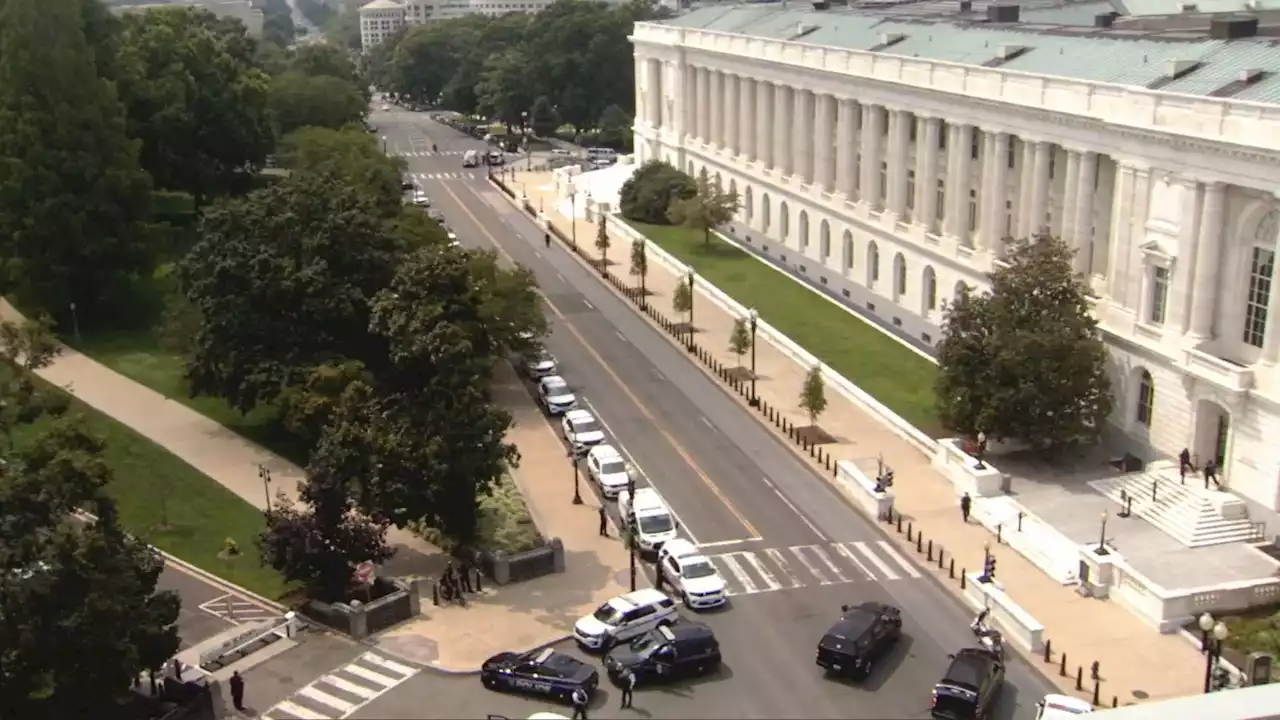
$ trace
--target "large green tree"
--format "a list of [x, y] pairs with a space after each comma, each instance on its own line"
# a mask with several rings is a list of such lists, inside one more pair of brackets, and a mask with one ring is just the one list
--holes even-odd
[[367, 101], [361, 88], [344, 79], [327, 75], [308, 75], [293, 69], [273, 78], [270, 89], [269, 106], [275, 119], [277, 130], [282, 136], [299, 128], [311, 126], [317, 127], [338, 128], [359, 122], [367, 112]]
[[481, 83], [476, 89], [480, 110], [485, 114], [507, 125], [508, 130], [520, 124], [523, 115], [532, 108], [534, 99], [525, 55], [519, 48], [489, 56], [483, 67]]
[[0, 293], [14, 297], [22, 306], [43, 308], [61, 318], [68, 318], [71, 303], [79, 304], [82, 318], [118, 309], [115, 302], [135, 277], [150, 271], [154, 259], [147, 223], [150, 205], [150, 182], [138, 165], [138, 143], [127, 138], [123, 111], [112, 84], [99, 75], [94, 52], [86, 43], [80, 3], [75, 0], [5, 0], [0, 10]]
[[357, 128], [349, 127], [338, 130], [315, 127], [304, 127], [284, 137], [277, 155], [281, 166], [296, 172], [329, 177], [342, 184], [366, 193], [382, 215], [388, 218], [402, 213], [401, 175], [405, 167], [402, 159], [390, 157], [383, 153], [376, 137]]
[[295, 41], [296, 31], [292, 18], [292, 10], [286, 0], [255, 0], [254, 5], [263, 12], [263, 22], [262, 41], [282, 48], [287, 47]]
[[360, 91], [367, 101], [371, 99], [367, 80], [348, 52], [337, 46], [326, 43], [309, 43], [294, 48], [289, 64], [289, 69], [314, 77], [327, 76], [344, 80]]
[[242, 24], [195, 7], [175, 7], [125, 15], [120, 56], [121, 73], [120, 90], [127, 112], [130, 135], [142, 141], [141, 163], [161, 188], [190, 192], [199, 208], [205, 200], [241, 187], [263, 164], [274, 143], [267, 108], [269, 78], [256, 64], [255, 45]]
[[990, 275], [990, 293], [962, 292], [946, 310], [942, 341], [938, 348], [939, 372], [936, 388], [940, 418], [947, 427], [972, 438], [982, 431], [991, 440], [1013, 439], [1042, 450], [1097, 439], [1112, 408], [1111, 388], [1106, 370], [1107, 354], [1088, 304], [1085, 289], [1072, 273], [1071, 250], [1057, 238], [1043, 237], [1013, 244], [1005, 264]]

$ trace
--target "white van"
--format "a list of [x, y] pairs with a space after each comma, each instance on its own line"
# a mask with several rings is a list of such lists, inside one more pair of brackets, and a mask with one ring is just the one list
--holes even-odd
[[623, 520], [634, 528], [638, 545], [642, 552], [657, 553], [664, 543], [676, 537], [677, 524], [670, 510], [662, 498], [653, 487], [636, 488], [634, 499], [626, 489], [618, 494], [618, 507]]
[[469, 168], [474, 167], [478, 167], [479, 163], [479, 154], [475, 149], [465, 151], [463, 158], [463, 167]]

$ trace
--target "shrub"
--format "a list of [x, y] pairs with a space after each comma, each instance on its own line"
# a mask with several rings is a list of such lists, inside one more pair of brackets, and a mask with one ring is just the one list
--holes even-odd
[[693, 197], [697, 191], [696, 182], [689, 176], [663, 161], [649, 161], [640, 167], [623, 186], [620, 193], [620, 210], [624, 218], [648, 224], [669, 225], [668, 211], [673, 201]]

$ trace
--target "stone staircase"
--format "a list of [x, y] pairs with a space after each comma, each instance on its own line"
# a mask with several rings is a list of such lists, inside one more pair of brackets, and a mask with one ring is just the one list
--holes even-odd
[[1258, 542], [1264, 540], [1265, 523], [1251, 521], [1248, 516], [1248, 508], [1242, 500], [1229, 492], [1216, 490], [1204, 490], [1201, 476], [1188, 476], [1186, 485], [1181, 483], [1176, 465], [1168, 463], [1154, 463], [1142, 472], [1125, 474], [1089, 482], [1090, 486], [1123, 507], [1125, 495], [1132, 497], [1131, 512], [1190, 548], [1237, 542]]

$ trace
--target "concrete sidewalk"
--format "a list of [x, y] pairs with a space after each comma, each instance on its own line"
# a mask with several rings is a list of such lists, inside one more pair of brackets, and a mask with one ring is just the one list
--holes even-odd
[[[991, 543], [998, 562], [1000, 580], [1008, 593], [1045, 627], [1054, 652], [1049, 665], [1041, 658], [1031, 661], [1055, 679], [1064, 690], [1087, 698], [1093, 693], [1088, 668], [1096, 659], [1100, 664], [1102, 703], [1109, 706], [1114, 695], [1122, 705], [1144, 700], [1200, 693], [1204, 663], [1198, 652], [1179, 637], [1157, 634], [1117, 604], [1081, 597], [1056, 582], [1008, 547], [995, 545], [992, 536], [978, 525], [962, 522], [954, 487], [931, 467], [929, 459], [839, 392], [827, 391], [828, 406], [818, 423], [838, 440], [824, 447], [837, 461], [881, 457], [896, 471], [896, 507], [935, 544], [942, 544], [960, 565], [976, 571], [981, 566], [984, 546]], [[805, 369], [763, 340], [756, 349], [757, 393], [767, 404], [783, 411], [790, 423], [808, 425], [807, 415], [798, 407]], [[734, 319], [700, 292], [695, 299], [696, 341], [725, 365], [736, 366], [740, 360], [727, 350]], [[543, 207], [551, 221], [568, 235], [571, 221], [556, 212], [551, 174], [517, 172], [513, 187], [518, 197], [523, 190], [533, 208]], [[671, 306], [676, 279], [666, 267], [650, 261], [646, 284], [653, 307], [674, 321], [681, 319]], [[630, 243], [616, 235], [609, 255], [612, 273], [626, 282], [639, 285], [630, 272]], [[593, 239], [597, 231], [594, 223], [577, 219], [576, 237]], [[1075, 692], [1076, 667], [1084, 667], [1086, 692]], [[1068, 677], [1059, 677], [1057, 670], [1063, 652], [1067, 655]], [[945, 586], [958, 595], [959, 586], [941, 573]], [[905, 537], [891, 533], [904, 549], [914, 552], [914, 542], [908, 549]], [[737, 298], [748, 306], [751, 298]], [[815, 295], [814, 302], [826, 302]]]

